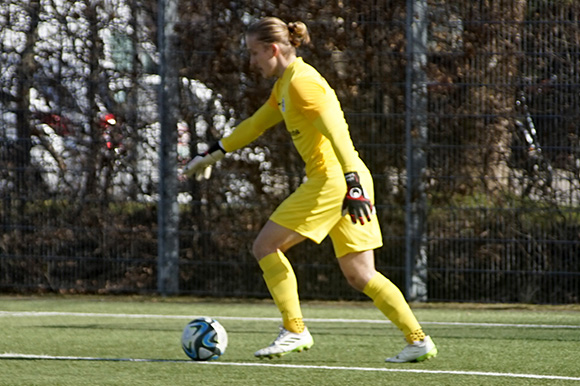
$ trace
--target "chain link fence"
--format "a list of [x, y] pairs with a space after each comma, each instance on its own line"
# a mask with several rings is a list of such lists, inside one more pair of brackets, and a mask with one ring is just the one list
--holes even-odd
[[[328, 79], [343, 104], [355, 144], [374, 175], [377, 206], [386, 246], [376, 251], [377, 267], [416, 300], [577, 304], [580, 291], [580, 5], [572, 0], [433, 1], [405, 0], [321, 2], [283, 1], [279, 3], [204, 1], [179, 3], [179, 19], [174, 22], [180, 98], [176, 149], [180, 168], [195, 152], [224, 135], [265, 101], [272, 84], [250, 72], [242, 34], [250, 22], [267, 14], [307, 22], [314, 42], [299, 53]], [[105, 293], [158, 293], [158, 235], [159, 165], [160, 128], [158, 114], [159, 64], [157, 2], [114, 0], [73, 1], [41, 0], [5, 0], [0, 6], [0, 292]], [[269, 297], [259, 269], [250, 252], [252, 242], [274, 208], [302, 182], [302, 164], [284, 130], [276, 126], [248, 147], [225, 157], [208, 182], [178, 181], [179, 293], [204, 296]], [[289, 251], [303, 299], [363, 299], [342, 278], [328, 240], [318, 246], [308, 241]], [[406, 15], [411, 3], [415, 14]]]

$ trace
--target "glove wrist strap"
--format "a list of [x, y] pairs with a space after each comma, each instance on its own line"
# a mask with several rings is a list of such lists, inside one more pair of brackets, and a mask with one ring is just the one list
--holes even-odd
[[221, 144], [221, 141], [218, 141], [209, 148], [207, 152], [208, 154], [212, 154], [217, 151], [221, 151], [224, 154], [226, 154], [226, 152], [223, 148]]
[[355, 186], [360, 186], [360, 179], [358, 175], [358, 173], [353, 171], [354, 172], [348, 172], [344, 174], [347, 185], [349, 188]]

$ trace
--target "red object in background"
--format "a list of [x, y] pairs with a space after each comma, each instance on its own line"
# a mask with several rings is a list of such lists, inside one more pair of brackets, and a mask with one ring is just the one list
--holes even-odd
[[41, 122], [51, 127], [55, 132], [57, 134], [61, 136], [69, 136], [73, 134], [71, 127], [71, 123], [69, 119], [64, 117], [57, 114], [49, 113], [37, 113], [38, 117]]
[[100, 125], [103, 131], [103, 138], [105, 142], [107, 149], [116, 151], [117, 152], [121, 152], [123, 149], [123, 136], [117, 120], [114, 114], [109, 113], [102, 116], [100, 120]]
[[[122, 153], [124, 150], [122, 130], [115, 115], [111, 113], [107, 113], [100, 117], [98, 123], [102, 131], [102, 137], [104, 140], [106, 148], [117, 153]], [[51, 127], [57, 135], [64, 137], [73, 135], [72, 124], [69, 119], [60, 115], [52, 113], [35, 113], [35, 117], [42, 123]]]

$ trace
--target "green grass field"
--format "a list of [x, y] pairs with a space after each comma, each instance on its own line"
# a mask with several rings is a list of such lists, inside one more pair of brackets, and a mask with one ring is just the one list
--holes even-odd
[[[417, 316], [439, 347], [439, 356], [429, 361], [412, 364], [386, 364], [383, 359], [399, 352], [405, 344], [399, 331], [384, 319], [371, 303], [304, 303], [303, 312], [316, 344], [311, 350], [272, 360], [260, 360], [252, 357], [255, 350], [269, 344], [277, 335], [279, 322], [277, 310], [269, 301], [246, 302], [183, 298], [73, 297], [5, 297], [0, 297], [0, 385], [319, 385], [580, 385], [580, 307], [548, 307], [453, 305], [418, 305], [414, 307]], [[228, 331], [229, 345], [225, 355], [215, 362], [194, 362], [187, 359], [180, 346], [181, 330], [191, 318], [203, 315], [216, 317]]]

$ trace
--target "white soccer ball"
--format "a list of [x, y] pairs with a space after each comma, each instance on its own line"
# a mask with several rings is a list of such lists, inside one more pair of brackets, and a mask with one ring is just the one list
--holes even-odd
[[216, 320], [208, 317], [200, 317], [189, 322], [185, 327], [182, 334], [181, 343], [184, 351], [188, 357], [196, 361], [200, 361], [213, 360], [218, 358], [225, 353], [227, 347], [228, 341], [227, 333], [223, 326]]

